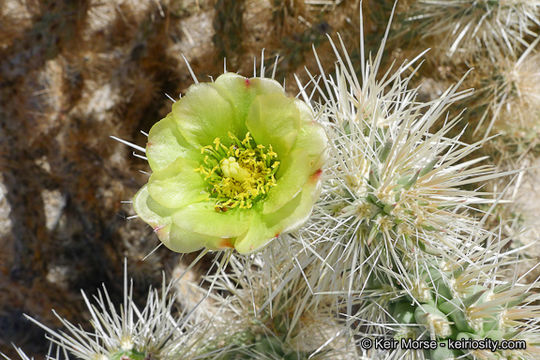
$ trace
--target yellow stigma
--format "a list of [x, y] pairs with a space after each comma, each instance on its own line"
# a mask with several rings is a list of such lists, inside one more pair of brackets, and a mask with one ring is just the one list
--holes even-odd
[[208, 145], [201, 148], [201, 153], [206, 154], [200, 167], [194, 170], [205, 174], [205, 179], [208, 185], [209, 198], [216, 200], [215, 211], [225, 211], [233, 207], [251, 208], [255, 202], [265, 197], [269, 190], [277, 184], [275, 176], [280, 163], [277, 159], [277, 155], [273, 150], [271, 145], [267, 146], [260, 144], [256, 144], [248, 132], [243, 140], [239, 140], [235, 135], [229, 133], [230, 145], [226, 146], [218, 137], [213, 142], [214, 146]]

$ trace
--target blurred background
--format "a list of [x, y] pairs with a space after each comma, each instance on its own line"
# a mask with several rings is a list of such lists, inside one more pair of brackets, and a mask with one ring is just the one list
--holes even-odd
[[[276, 79], [285, 83], [291, 95], [298, 93], [293, 73], [306, 80], [304, 67], [317, 72], [311, 44], [316, 48], [324, 66], [330, 72], [335, 61], [325, 35], [340, 32], [353, 60], [359, 58], [359, 0], [315, 0], [0, 0], [0, 248], [0, 352], [13, 356], [12, 342], [41, 359], [48, 349], [44, 332], [22, 316], [28, 314], [52, 328], [61, 326], [50, 309], [76, 323], [84, 323], [89, 317], [81, 300], [81, 289], [91, 294], [104, 283], [117, 304], [122, 296], [123, 258], [127, 258], [129, 275], [135, 278], [136, 300], [143, 303], [149, 285], [159, 286], [162, 270], [170, 275], [179, 264], [188, 262], [194, 255], [184, 258], [162, 247], [142, 261], [159, 243], [149, 227], [141, 221], [128, 218], [134, 214], [128, 201], [146, 180], [147, 163], [131, 155], [129, 147], [110, 139], [111, 135], [145, 146], [145, 132], [170, 111], [171, 103], [166, 94], [176, 98], [193, 83], [183, 56], [187, 59], [200, 80], [207, 80], [223, 72], [225, 57], [227, 69], [248, 76], [252, 76], [254, 58], [271, 69], [277, 56]], [[413, 84], [420, 87], [420, 100], [428, 101], [441, 94], [448, 85], [457, 81], [469, 68], [482, 63], [478, 57], [448, 55], [436, 48], [446, 46], [435, 33], [425, 38], [425, 28], [410, 20], [413, 0], [399, 3], [387, 49], [386, 65], [412, 58], [429, 46], [434, 48], [422, 70], [413, 78]], [[506, 149], [493, 144], [485, 150], [492, 162], [515, 168], [517, 159], [537, 148], [537, 132], [527, 133], [525, 142], [521, 128], [506, 131]], [[394, 1], [366, 0], [362, 2], [367, 50], [376, 50], [383, 36]], [[471, 110], [463, 123], [490, 111], [489, 102], [475, 98], [467, 105]], [[489, 88], [493, 73], [490, 66], [489, 75], [471, 75], [469, 87]], [[514, 208], [504, 211], [523, 218], [538, 211], [534, 196], [527, 195], [529, 210], [517, 215]], [[464, 135], [467, 142], [475, 139], [472, 130]], [[523, 34], [527, 43], [534, 41], [534, 35]], [[498, 62], [485, 56], [483, 62], [493, 64]], [[538, 257], [532, 252], [531, 261], [537, 263]], [[519, 56], [513, 54], [510, 61], [516, 62]], [[527, 156], [529, 167], [535, 161]]]

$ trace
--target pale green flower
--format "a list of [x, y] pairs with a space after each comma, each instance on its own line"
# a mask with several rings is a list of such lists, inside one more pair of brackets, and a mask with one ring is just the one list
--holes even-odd
[[327, 139], [323, 129], [314, 121], [312, 111], [304, 102], [286, 96], [284, 90], [276, 81], [265, 78], [247, 78], [226, 72], [211, 83], [202, 83], [191, 86], [186, 95], [173, 105], [172, 112], [152, 127], [149, 134], [146, 153], [152, 172], [150, 179], [135, 196], [133, 201], [135, 210], [142, 219], [152, 226], [160, 239], [171, 251], [190, 252], [206, 247], [214, 250], [234, 247], [240, 254], [256, 250], [278, 235], [296, 228], [306, 220], [318, 195], [319, 182]]

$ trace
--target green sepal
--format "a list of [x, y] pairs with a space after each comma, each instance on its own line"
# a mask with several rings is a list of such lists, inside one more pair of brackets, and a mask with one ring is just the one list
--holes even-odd
[[173, 213], [173, 209], [168, 209], [156, 203], [150, 196], [148, 189], [148, 185], [144, 185], [135, 195], [133, 198], [133, 207], [139, 217], [152, 227], [155, 228], [161, 227], [171, 223], [170, 217]]
[[255, 214], [251, 219], [251, 221], [245, 234], [243, 234], [236, 239], [235, 244], [235, 249], [241, 254], [247, 254], [253, 252], [253, 251], [262, 247], [276, 236], [276, 234], [272, 232], [272, 229], [269, 229], [261, 218], [260, 214]]
[[247, 130], [245, 123], [249, 110], [254, 99], [258, 95], [268, 93], [276, 93], [284, 95], [284, 91], [280, 84], [274, 80], [265, 78], [251, 78], [249, 79], [234, 73], [224, 73], [217, 78], [213, 84], [218, 93], [231, 104], [234, 114], [234, 119], [240, 130], [245, 133]]

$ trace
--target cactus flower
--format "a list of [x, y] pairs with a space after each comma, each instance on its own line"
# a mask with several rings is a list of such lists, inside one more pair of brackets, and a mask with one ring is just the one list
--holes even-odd
[[319, 192], [320, 177], [327, 140], [324, 129], [315, 122], [310, 108], [299, 100], [287, 97], [281, 85], [273, 80], [265, 78], [247, 78], [226, 72], [211, 83], [201, 83], [191, 86], [184, 97], [173, 104], [171, 113], [154, 125], [149, 132], [146, 153], [152, 173], [148, 181], [133, 198], [134, 207], [139, 217], [153, 227], [160, 240], [171, 250], [179, 252], [191, 252], [205, 247], [214, 250], [234, 247], [239, 253], [249, 253], [261, 247], [280, 234], [300, 226], [308, 217]]

